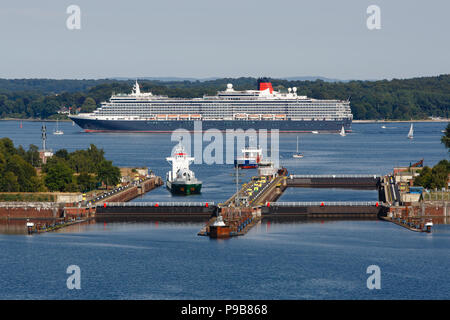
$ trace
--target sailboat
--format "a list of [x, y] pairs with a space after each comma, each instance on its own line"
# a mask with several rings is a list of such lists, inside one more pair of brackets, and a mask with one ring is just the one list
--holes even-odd
[[57, 123], [56, 130], [54, 130], [53, 134], [56, 135], [63, 135], [64, 133], [63, 131], [59, 129], [59, 123], [57, 119]]
[[410, 129], [407, 137], [410, 139], [413, 139], [413, 124], [411, 123]]
[[299, 153], [298, 148], [298, 135], [297, 137], [297, 152], [292, 156], [295, 158], [302, 158], [304, 157], [303, 154]]
[[340, 132], [341, 137], [342, 136], [346, 136], [345, 130], [343, 125]]

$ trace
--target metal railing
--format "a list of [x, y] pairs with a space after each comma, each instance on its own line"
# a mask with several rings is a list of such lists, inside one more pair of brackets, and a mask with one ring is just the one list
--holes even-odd
[[376, 201], [365, 201], [355, 202], [339, 201], [335, 201], [333, 202], [276, 202], [270, 203], [270, 206], [289, 207], [302, 207], [323, 206], [375, 206], [380, 203]]
[[[191, 207], [200, 206], [205, 207], [206, 205], [210, 206], [214, 206], [216, 204], [213, 202], [110, 202], [106, 204], [109, 207], [154, 207], [158, 206], [165, 207], [171, 206], [180, 207]], [[103, 205], [97, 204], [97, 207], [101, 207], [105, 205]]]
[[356, 174], [331, 174], [327, 175], [290, 175], [289, 177], [290, 179], [299, 178], [371, 178], [375, 179], [380, 178], [380, 175], [357, 174]]

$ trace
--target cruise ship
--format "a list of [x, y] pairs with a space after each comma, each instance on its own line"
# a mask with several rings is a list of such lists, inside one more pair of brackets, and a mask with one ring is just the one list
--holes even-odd
[[224, 91], [220, 91], [214, 96], [205, 96], [197, 98], [172, 98], [141, 91], [137, 80], [130, 94], [113, 94], [109, 101], [101, 103], [101, 106], [91, 113], [82, 113], [69, 116], [74, 122], [87, 132], [154, 132], [167, 133], [182, 128], [193, 131], [195, 121], [201, 121], [202, 131], [213, 129], [223, 130], [232, 129], [277, 129], [281, 132], [328, 132], [339, 133], [343, 126], [346, 132], [351, 131], [352, 116], [349, 100], [320, 100], [298, 95], [296, 87], [288, 88], [286, 92], [275, 91], [267, 78], [259, 78], [257, 90], [235, 90], [232, 84], [228, 84]]

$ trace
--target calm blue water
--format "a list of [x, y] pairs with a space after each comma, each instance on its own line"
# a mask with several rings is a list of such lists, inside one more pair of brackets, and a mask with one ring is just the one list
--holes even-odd
[[[0, 234], [0, 299], [226, 299], [449, 299], [450, 279], [448, 272], [450, 265], [450, 225], [438, 225], [432, 234], [413, 233], [395, 225], [379, 221], [320, 221], [316, 222], [263, 223], [250, 231], [246, 236], [222, 241], [215, 241], [196, 235], [203, 223], [118, 223], [79, 225], [58, 232], [35, 236]], [[406, 123], [386, 124], [387, 129], [381, 129], [381, 124], [353, 124], [354, 132], [346, 137], [335, 135], [300, 135], [300, 149], [306, 156], [299, 161], [290, 157], [296, 146], [296, 134], [280, 136], [281, 163], [292, 173], [360, 173], [383, 174], [391, 171], [393, 166], [404, 165], [425, 158], [425, 165], [432, 165], [449, 155], [439, 140], [446, 123], [415, 123], [415, 138], [411, 142], [406, 137], [410, 125]], [[56, 150], [64, 147], [70, 151], [87, 147], [92, 142], [106, 151], [106, 157], [119, 166], [147, 166], [163, 177], [170, 165], [164, 160], [175, 144], [168, 135], [132, 134], [87, 134], [69, 123], [62, 123], [63, 136], [48, 135], [48, 146]], [[228, 165], [193, 165], [192, 168], [204, 183], [201, 195], [187, 198], [191, 200], [224, 201], [235, 189], [232, 166]], [[293, 201], [374, 200], [377, 194], [371, 191], [288, 189], [281, 200]], [[18, 145], [40, 144], [40, 122], [25, 122], [20, 130], [18, 121], [0, 121], [0, 137], [8, 136]], [[73, 263], [81, 268], [81, 290], [67, 290], [65, 269]], [[381, 268], [381, 290], [368, 290], [366, 268], [373, 263]], [[136, 201], [185, 201], [184, 197], [173, 197], [162, 187], [147, 194]], [[241, 179], [245, 182], [256, 171], [248, 170]], [[52, 132], [54, 123], [47, 123], [48, 132]]]

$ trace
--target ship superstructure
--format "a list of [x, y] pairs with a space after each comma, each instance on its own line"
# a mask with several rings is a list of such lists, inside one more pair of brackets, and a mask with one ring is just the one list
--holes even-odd
[[189, 169], [189, 165], [195, 160], [193, 157], [189, 157], [181, 145], [177, 145], [172, 156], [165, 159], [172, 164], [172, 170], [166, 173], [166, 186], [172, 193], [177, 194], [181, 194], [185, 195], [201, 193], [202, 182], [197, 179], [193, 171]]
[[233, 128], [278, 129], [283, 132], [305, 132], [318, 131], [339, 132], [343, 125], [346, 131], [351, 131], [352, 114], [349, 101], [339, 100], [319, 100], [297, 94], [297, 88], [288, 88], [286, 92], [275, 91], [268, 79], [258, 79], [258, 90], [235, 90], [232, 84], [228, 84], [224, 91], [220, 91], [214, 96], [206, 96], [191, 99], [173, 98], [141, 92], [140, 87], [136, 80], [131, 94], [114, 94], [108, 102], [103, 102], [100, 107], [91, 113], [73, 115], [69, 117], [87, 131], [124, 131], [147, 132], [166, 132], [181, 128], [194, 130], [194, 121], [202, 121], [203, 129], [215, 128], [221, 130]]

